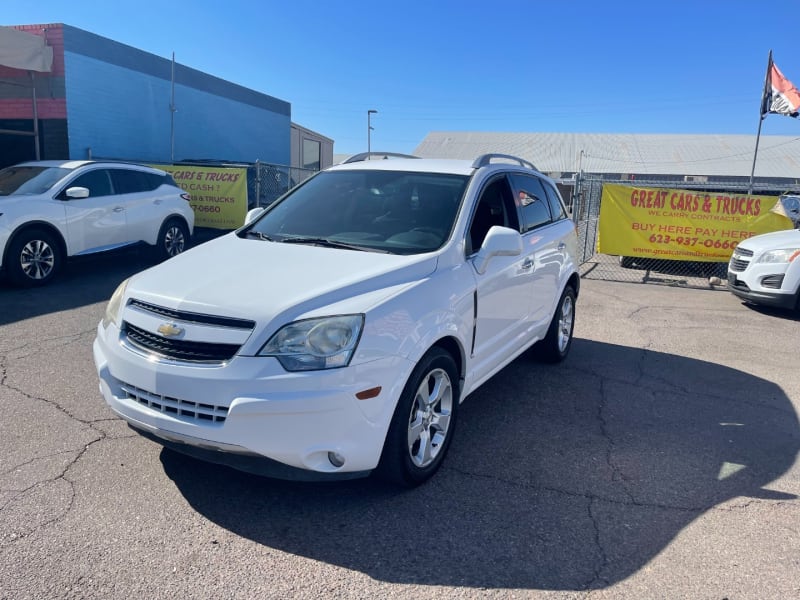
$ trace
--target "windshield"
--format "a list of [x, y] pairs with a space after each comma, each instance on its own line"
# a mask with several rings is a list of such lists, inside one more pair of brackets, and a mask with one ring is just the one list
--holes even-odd
[[67, 175], [72, 170], [64, 168], [35, 166], [14, 166], [0, 170], [0, 196], [17, 195], [36, 195], [45, 193], [57, 182]]
[[312, 178], [272, 206], [246, 233], [257, 239], [276, 242], [303, 243], [403, 254], [414, 254], [433, 251], [441, 247], [449, 237], [468, 181], [468, 176], [459, 175], [388, 171], [348, 171], [325, 171]]

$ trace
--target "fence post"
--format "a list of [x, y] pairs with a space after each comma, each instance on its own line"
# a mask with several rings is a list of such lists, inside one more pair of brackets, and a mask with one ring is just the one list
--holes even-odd
[[261, 207], [261, 194], [260, 196], [261, 188], [261, 177], [260, 160], [257, 159], [255, 163], [256, 173], [255, 184], [255, 188], [256, 202], [255, 207]]

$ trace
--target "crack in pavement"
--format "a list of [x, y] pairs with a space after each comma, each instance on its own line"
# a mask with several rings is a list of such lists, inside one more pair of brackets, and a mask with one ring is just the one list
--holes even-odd
[[594, 531], [594, 542], [600, 553], [599, 565], [594, 571], [594, 577], [582, 586], [587, 590], [596, 589], [598, 583], [602, 587], [607, 587], [611, 584], [608, 579], [602, 576], [602, 572], [608, 567], [609, 561], [608, 557], [601, 539], [601, 535], [599, 523], [599, 519], [592, 510], [596, 499], [590, 499], [587, 508], [588, 516], [592, 523]]
[[[22, 490], [1, 490], [8, 492], [13, 492], [10, 499], [0, 506], [0, 514], [4, 511], [16, 500], [45, 485], [61, 480], [65, 481], [69, 487], [70, 495], [66, 508], [57, 515], [36, 525], [29, 530], [19, 534], [15, 533], [9, 538], [12, 543], [37, 531], [53, 523], [59, 522], [68, 515], [74, 505], [76, 493], [74, 483], [68, 476], [69, 471], [75, 466], [92, 446], [107, 439], [107, 435], [97, 424], [115, 420], [106, 418], [89, 420], [79, 418], [65, 407], [55, 400], [36, 396], [8, 383], [9, 365], [9, 355], [2, 355], [0, 359], [0, 387], [13, 391], [28, 400], [43, 403], [54, 408], [72, 420], [85, 426], [96, 434], [96, 438], [83, 445], [82, 449], [67, 450], [50, 455], [54, 456], [75, 453], [75, 457], [66, 464], [58, 475], [39, 481]], [[63, 337], [57, 340], [68, 340], [64, 345], [68, 345], [77, 341], [87, 333], [82, 333]], [[11, 467], [4, 475], [47, 456], [40, 456]], [[37, 351], [59, 347], [50, 345], [47, 349], [40, 347]], [[16, 357], [26, 358], [34, 353]]]
[[40, 523], [26, 531], [22, 532], [14, 532], [9, 537], [10, 543], [14, 543], [46, 527], [51, 524], [56, 523], [64, 519], [70, 512], [74, 505], [76, 494], [74, 482], [67, 477], [67, 475], [71, 468], [76, 465], [85, 454], [91, 446], [104, 440], [104, 436], [87, 443], [82, 450], [80, 450], [75, 458], [67, 464], [57, 476], [37, 482], [27, 488], [12, 496], [10, 500], [0, 508], [0, 514], [4, 510], [16, 499], [26, 495], [31, 491], [47, 484], [62, 480], [66, 482], [69, 487], [70, 495], [67, 506], [57, 515]]
[[[3, 350], [4, 356], [9, 357], [14, 353], [14, 359], [28, 358], [35, 355], [40, 352], [50, 350], [69, 345], [78, 341], [82, 338], [91, 336], [95, 334], [97, 330], [93, 329], [47, 339], [43, 341], [27, 342], [15, 347]], [[29, 353], [22, 352], [29, 348], [31, 347]]]

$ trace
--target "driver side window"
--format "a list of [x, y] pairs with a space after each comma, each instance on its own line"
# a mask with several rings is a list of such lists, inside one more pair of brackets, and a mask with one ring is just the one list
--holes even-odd
[[73, 187], [84, 187], [89, 189], [89, 197], [107, 196], [113, 193], [110, 179], [108, 171], [104, 169], [95, 169], [79, 176], [66, 186], [59, 196], [59, 199], [66, 200], [66, 189]]
[[505, 176], [500, 176], [489, 182], [481, 193], [478, 201], [466, 239], [466, 254], [471, 255], [479, 250], [490, 228], [495, 225], [509, 227], [519, 231], [517, 215], [513, 200], [513, 195], [509, 184]]

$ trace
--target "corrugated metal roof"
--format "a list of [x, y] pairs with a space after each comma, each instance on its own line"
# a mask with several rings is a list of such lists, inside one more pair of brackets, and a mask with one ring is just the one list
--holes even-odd
[[[414, 154], [421, 157], [472, 159], [481, 154], [489, 152], [512, 154], [533, 162], [540, 171], [548, 173], [572, 173], [581, 170], [591, 173], [627, 173], [640, 175], [700, 175], [728, 177], [749, 177], [751, 172], [756, 135], [552, 133], [430, 132], [416, 148]], [[756, 178], [783, 178], [800, 179], [800, 137], [761, 135], [755, 174]]]

